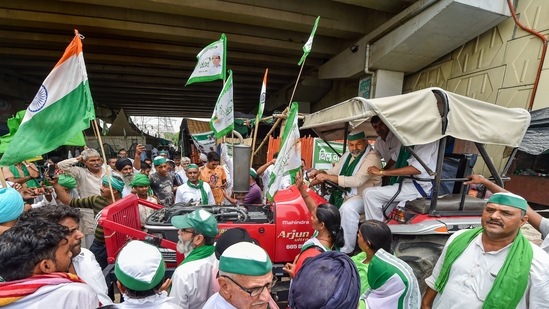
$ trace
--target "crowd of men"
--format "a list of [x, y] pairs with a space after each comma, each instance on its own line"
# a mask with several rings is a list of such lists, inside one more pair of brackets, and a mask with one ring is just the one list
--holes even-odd
[[[104, 164], [101, 154], [93, 149], [84, 149], [78, 157], [67, 159], [49, 158], [54, 171], [44, 177], [45, 184], [38, 183], [40, 173], [34, 163], [22, 162], [3, 169], [9, 186], [0, 190], [0, 305], [9, 308], [37, 308], [42, 305], [64, 308], [200, 308], [277, 308], [270, 292], [276, 281], [268, 254], [252, 240], [245, 230], [228, 231], [219, 236], [216, 217], [202, 208], [186, 215], [172, 217], [171, 224], [178, 229], [177, 250], [186, 256], [170, 279], [165, 279], [165, 264], [159, 250], [152, 245], [138, 241], [130, 241], [118, 255], [115, 266], [118, 288], [124, 302], [114, 305], [102, 271], [108, 266], [103, 227], [95, 222], [105, 207], [130, 194], [169, 207], [178, 204], [193, 206], [241, 203], [231, 193], [232, 161], [223, 153], [210, 152], [198, 162], [176, 155], [172, 160], [164, 150], [151, 159], [144, 156], [144, 147], [138, 144], [132, 160], [124, 149]], [[438, 142], [413, 146], [414, 156], [396, 138], [378, 117], [373, 117], [370, 123], [379, 136], [373, 149], [363, 132], [351, 132], [347, 138], [348, 150], [329, 171], [309, 170], [310, 187], [330, 181], [344, 189], [334, 189], [329, 202], [339, 208], [345, 243], [339, 253], [325, 252], [307, 261], [295, 276], [290, 295], [290, 306], [297, 308], [356, 308], [361, 297], [367, 304], [395, 303], [401, 294], [389, 294], [389, 298], [368, 302], [369, 295], [376, 295], [375, 285], [360, 296], [360, 281], [357, 269], [347, 256], [354, 255], [361, 214], [368, 220], [386, 221], [387, 210], [382, 207], [390, 200], [397, 203], [431, 195], [432, 183], [402, 176], [433, 179], [424, 166], [434, 171], [438, 153]], [[549, 221], [533, 211], [522, 197], [509, 193], [481, 176], [472, 175], [468, 184], [483, 184], [494, 193], [484, 208], [480, 228], [459, 231], [449, 238], [431, 276], [425, 281], [428, 287], [422, 301], [418, 299], [408, 308], [482, 308], [542, 308], [549, 304], [549, 239], [540, 247], [532, 244], [521, 233], [521, 227], [528, 221], [545, 236], [549, 233]], [[250, 169], [250, 191], [242, 202], [261, 204], [265, 198], [261, 178], [269, 175], [276, 158], [256, 170]], [[319, 298], [309, 297], [316, 289], [323, 289], [326, 306], [318, 306]], [[338, 269], [338, 285], [327, 287], [323, 280], [334, 280], [333, 269]], [[139, 213], [142, 224], [150, 214], [150, 209], [140, 206]], [[280, 188], [291, 185], [293, 179], [288, 179]]]

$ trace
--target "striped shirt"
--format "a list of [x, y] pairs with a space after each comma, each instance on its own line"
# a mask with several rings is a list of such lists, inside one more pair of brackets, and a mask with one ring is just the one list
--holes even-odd
[[[70, 200], [70, 206], [76, 208], [85, 208], [92, 209], [95, 216], [107, 206], [110, 204], [108, 199], [102, 196], [95, 195], [84, 198], [74, 199]], [[104, 231], [102, 226], [97, 225], [95, 232], [95, 240], [101, 244], [105, 244], [104, 235]]]

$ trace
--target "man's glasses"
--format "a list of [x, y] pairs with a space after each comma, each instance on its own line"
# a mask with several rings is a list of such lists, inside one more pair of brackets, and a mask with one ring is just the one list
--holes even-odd
[[193, 234], [194, 232], [194, 230], [192, 229], [180, 229], [181, 232], [185, 233], [189, 233]]
[[241, 289], [252, 297], [256, 297], [261, 294], [264, 290], [266, 288], [270, 291], [275, 285], [277, 281], [278, 280], [276, 276], [274, 276], [272, 282], [268, 283], [267, 284], [263, 286], [250, 289], [245, 288], [233, 279], [231, 277], [224, 275], [219, 276], [227, 278], [235, 284]]

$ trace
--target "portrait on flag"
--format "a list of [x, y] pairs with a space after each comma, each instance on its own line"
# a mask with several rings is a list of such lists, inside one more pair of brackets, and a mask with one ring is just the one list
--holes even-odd
[[211, 118], [210, 125], [211, 128], [214, 133], [216, 138], [220, 138], [229, 133], [234, 129], [234, 114], [233, 91], [233, 84], [232, 71], [229, 70], [229, 76], [219, 96]]
[[206, 82], [221, 79], [225, 79], [226, 55], [226, 38], [224, 34], [222, 34], [220, 40], [214, 42], [204, 48], [197, 56], [197, 63], [194, 70], [186, 84], [187, 85], [197, 82]]

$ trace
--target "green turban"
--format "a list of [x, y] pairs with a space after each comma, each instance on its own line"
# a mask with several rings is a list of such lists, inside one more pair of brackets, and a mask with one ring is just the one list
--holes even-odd
[[[111, 175], [110, 178], [111, 184], [113, 189], [117, 191], [121, 194], [123, 190], [125, 185], [123, 180], [118, 177]], [[110, 176], [106, 175], [102, 178], [102, 183], [107, 186], [109, 185], [109, 177]]]
[[134, 178], [130, 185], [132, 188], [138, 186], [150, 186], [150, 182], [148, 177], [145, 174], [137, 173]]
[[77, 184], [76, 179], [69, 175], [65, 174], [61, 174], [59, 175], [58, 184], [70, 190], [75, 188]]

